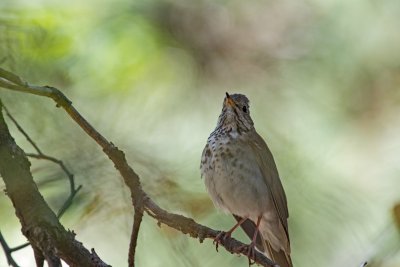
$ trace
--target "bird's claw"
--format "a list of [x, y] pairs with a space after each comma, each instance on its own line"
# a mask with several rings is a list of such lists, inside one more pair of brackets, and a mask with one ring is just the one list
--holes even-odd
[[234, 252], [239, 254], [243, 253], [244, 255], [246, 252], [247, 258], [248, 256], [249, 266], [250, 266], [256, 263], [255, 260], [255, 245], [256, 244], [252, 243], [248, 245], [242, 245], [234, 249]]
[[[245, 254], [245, 252], [248, 258], [249, 264], [249, 266], [255, 264], [255, 248], [254, 244], [251, 244], [247, 245], [242, 245], [234, 249], [235, 252], [240, 254], [241, 253]], [[253, 258], [253, 262], [252, 260]]]
[[[252, 243], [251, 244], [247, 246], [247, 254], [249, 266], [250, 266], [256, 263], [255, 258], [255, 245], [256, 244]], [[252, 260], [253, 258], [253, 262]]]
[[[234, 249], [234, 252], [239, 253], [243, 253], [243, 254], [247, 252], [247, 254], [249, 265], [250, 266], [256, 263], [255, 258], [255, 243], [253, 242], [248, 245], [243, 245], [238, 247]], [[214, 239], [213, 243], [216, 247], [216, 251], [218, 252], [218, 247], [220, 243], [227, 238], [230, 237], [230, 232], [226, 232], [222, 231], [218, 233], [218, 234]]]
[[230, 233], [228, 232], [221, 231], [214, 239], [213, 243], [216, 247], [216, 251], [218, 252], [218, 247], [220, 243], [228, 237], [230, 237]]

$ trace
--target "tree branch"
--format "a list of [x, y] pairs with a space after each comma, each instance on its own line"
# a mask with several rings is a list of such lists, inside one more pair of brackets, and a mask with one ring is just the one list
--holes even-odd
[[135, 265], [135, 257], [137, 242], [140, 227], [142, 220], [143, 214], [143, 210], [141, 205], [137, 205], [135, 208], [134, 220], [132, 230], [130, 243], [128, 255], [128, 266], [130, 267], [134, 267]]
[[71, 204], [74, 197], [79, 191], [82, 187], [80, 184], [77, 189], [75, 186], [74, 176], [68, 169], [62, 161], [58, 159], [45, 154], [41, 150], [38, 146], [21, 126], [15, 119], [3, 104], [3, 109], [5, 110], [6, 114], [11, 120], [15, 125], [19, 131], [23, 134], [29, 143], [33, 146], [37, 153], [38, 154], [30, 153], [25, 153], [26, 156], [33, 158], [46, 160], [54, 163], [60, 166], [62, 170], [66, 175], [69, 181], [70, 187], [70, 194], [60, 209], [57, 214], [57, 218], [61, 218], [64, 213]]
[[[44, 154], [41, 150], [37, 145], [22, 127], [15, 119], [3, 104], [3, 108], [6, 114], [9, 118], [15, 125], [19, 131], [23, 134], [28, 141], [34, 148], [38, 154], [29, 153], [25, 153], [26, 156], [38, 159], [42, 159], [50, 161], [60, 166], [62, 170], [68, 178], [70, 186], [70, 193], [68, 197], [63, 204], [57, 213], [57, 218], [61, 218], [62, 216], [72, 203], [72, 200], [82, 187], [80, 184], [77, 189], [75, 186], [74, 176], [67, 168], [62, 161], [50, 156]], [[0, 236], [1, 240], [2, 240], [1, 244], [5, 252], [9, 263], [13, 263], [13, 259], [11, 255], [14, 252], [30, 245], [30, 243], [28, 242], [13, 248], [9, 248], [3, 236]], [[41, 253], [40, 249], [32, 247], [34, 251], [36, 263], [37, 266], [43, 266], [44, 257]], [[57, 260], [48, 258], [52, 263], [52, 265], [56, 266], [62, 264]]]
[[[124, 153], [115, 146], [93, 128], [72, 105], [72, 102], [59, 90], [53, 87], [45, 86], [31, 86], [16, 75], [4, 70], [0, 69], [0, 87], [41, 96], [45, 96], [53, 99], [56, 103], [57, 107], [62, 107], [79, 126], [95, 141], [101, 146], [104, 152], [114, 164], [115, 167], [120, 173], [131, 192], [132, 203], [137, 211], [137, 208], [142, 208], [151, 216], [157, 220], [159, 224], [163, 223], [192, 237], [197, 238], [202, 242], [206, 238], [215, 238], [219, 232], [197, 223], [192, 219], [179, 215], [170, 213], [161, 208], [146, 195], [141, 186], [139, 177], [129, 165], [126, 160]], [[226, 250], [232, 253], [247, 255], [245, 251], [239, 249], [245, 244], [232, 238], [227, 238], [220, 243]], [[267, 258], [257, 250], [253, 259], [255, 262], [267, 267], [275, 266], [274, 262]]]
[[[95, 265], [93, 260], [94, 254], [89, 252], [82, 244], [75, 239], [75, 234], [70, 231], [66, 231], [40, 194], [36, 185], [30, 172], [30, 163], [21, 148], [19, 148], [10, 134], [3, 118], [2, 112], [0, 112], [0, 172], [6, 187], [6, 192], [13, 204], [18, 218], [22, 226], [22, 231], [34, 248], [39, 250], [52, 266], [58, 266], [59, 260], [57, 261], [56, 257], [62, 258], [65, 262], [71, 266], [109, 266], [101, 261], [99, 264]], [[0, 111], [3, 107], [0, 101]]]

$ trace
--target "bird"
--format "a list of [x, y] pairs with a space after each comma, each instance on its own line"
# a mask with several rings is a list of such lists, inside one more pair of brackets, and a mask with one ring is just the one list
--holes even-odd
[[226, 94], [223, 103], [223, 107], [216, 126], [209, 136], [201, 157], [200, 170], [207, 190], [216, 208], [233, 215], [237, 222], [228, 232], [221, 232], [215, 239], [216, 245], [223, 239], [229, 236], [240, 226], [252, 241], [248, 246], [248, 252], [249, 264], [251, 264], [251, 257], [255, 249], [263, 253], [281, 267], [292, 267], [291, 253], [288, 226], [288, 213], [287, 200], [272, 153], [263, 139], [256, 131], [250, 113], [248, 98], [242, 94]]

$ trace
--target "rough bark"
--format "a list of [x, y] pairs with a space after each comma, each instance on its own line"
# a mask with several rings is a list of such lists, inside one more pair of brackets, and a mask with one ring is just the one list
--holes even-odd
[[[45, 258], [54, 264], [55, 258], [59, 257], [71, 266], [108, 266], [100, 261], [99, 265], [94, 264], [94, 256], [79, 242], [75, 239], [75, 235], [72, 231], [67, 231], [60, 223], [56, 215], [49, 207], [38, 190], [30, 171], [30, 164], [24, 152], [15, 142], [10, 134], [1, 111], [0, 114], [0, 173], [4, 181], [6, 188], [6, 193], [11, 200], [21, 224], [23, 233], [35, 249], [39, 249]], [[3, 107], [0, 101], [0, 110]]]

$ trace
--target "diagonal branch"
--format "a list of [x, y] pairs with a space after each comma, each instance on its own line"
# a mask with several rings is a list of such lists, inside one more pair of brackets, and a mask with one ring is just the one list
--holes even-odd
[[[47, 204], [38, 190], [30, 171], [30, 164], [23, 150], [17, 146], [8, 129], [1, 111], [0, 114], [0, 172], [6, 187], [6, 193], [11, 200], [21, 224], [23, 233], [28, 239], [35, 251], [39, 265], [42, 261], [41, 254], [48, 262], [49, 266], [60, 266], [61, 262], [58, 258], [62, 258], [65, 262], [71, 266], [103, 267], [104, 266], [109, 266], [97, 258], [95, 254], [88, 251], [81, 243], [76, 240], [73, 232], [65, 230], [54, 213]], [[3, 107], [0, 101], [0, 110]]]
[[[27, 133], [11, 114], [7, 108], [3, 104], [3, 108], [6, 114], [15, 125], [19, 131], [23, 134], [28, 141], [34, 148], [38, 154], [29, 153], [25, 153], [26, 156], [38, 159], [44, 159], [59, 165], [62, 170], [68, 178], [70, 186], [70, 193], [68, 197], [63, 204], [57, 213], [57, 218], [61, 218], [67, 209], [71, 206], [73, 199], [82, 187], [80, 184], [76, 189], [75, 185], [74, 176], [68, 169], [62, 161], [56, 158], [44, 154], [38, 146]], [[9, 248], [6, 242], [2, 236], [0, 236], [3, 241], [1, 244], [6, 254], [8, 261], [12, 260], [11, 254], [16, 251], [24, 248], [30, 245], [30, 243], [25, 243], [21, 245], [17, 246], [13, 248]], [[41, 261], [43, 257], [38, 249], [35, 250], [36, 259], [40, 258]], [[12, 74], [8, 73], [9, 77], [13, 77]], [[21, 80], [13, 78], [17, 81], [21, 81]], [[6, 73], [8, 72], [0, 72], [1, 73]]]
[[[15, 119], [3, 104], [3, 109], [5, 110], [6, 114], [11, 120], [15, 125], [19, 131], [23, 134], [29, 143], [33, 146], [37, 153], [38, 154], [30, 153], [25, 153], [26, 156], [33, 158], [46, 160], [54, 163], [60, 166], [62, 170], [68, 178], [70, 185], [70, 194], [68, 198], [64, 202], [64, 203], [58, 212], [56, 217], [60, 218], [72, 203], [72, 200], [82, 187], [80, 184], [76, 189], [75, 184], [74, 175], [71, 173], [62, 161], [54, 157], [44, 154], [38, 146], [27, 133], [22, 127]], [[0, 75], [2, 73], [0, 70]]]
[[[195, 238], [199, 238], [201, 243], [206, 238], [214, 239], [219, 232], [197, 223], [192, 219], [179, 215], [170, 213], [161, 208], [146, 195], [141, 186], [139, 177], [129, 165], [126, 160], [125, 154], [93, 128], [94, 127], [72, 106], [72, 102], [59, 90], [53, 87], [45, 86], [34, 86], [30, 85], [15, 75], [11, 74], [12, 79], [9, 79], [10, 73], [0, 68], [0, 87], [6, 88], [12, 90], [52, 98], [56, 103], [57, 107], [62, 107], [69, 115], [97, 144], [101, 146], [104, 152], [114, 164], [115, 167], [120, 173], [131, 192], [132, 203], [136, 209], [143, 208], [146, 212], [160, 223], [165, 224], [183, 233]], [[245, 251], [241, 250], [244, 244], [232, 238], [226, 238], [221, 244], [228, 252], [247, 255]], [[256, 250], [253, 260], [261, 265], [269, 267], [275, 266], [274, 262], [267, 258], [261, 253]]]

